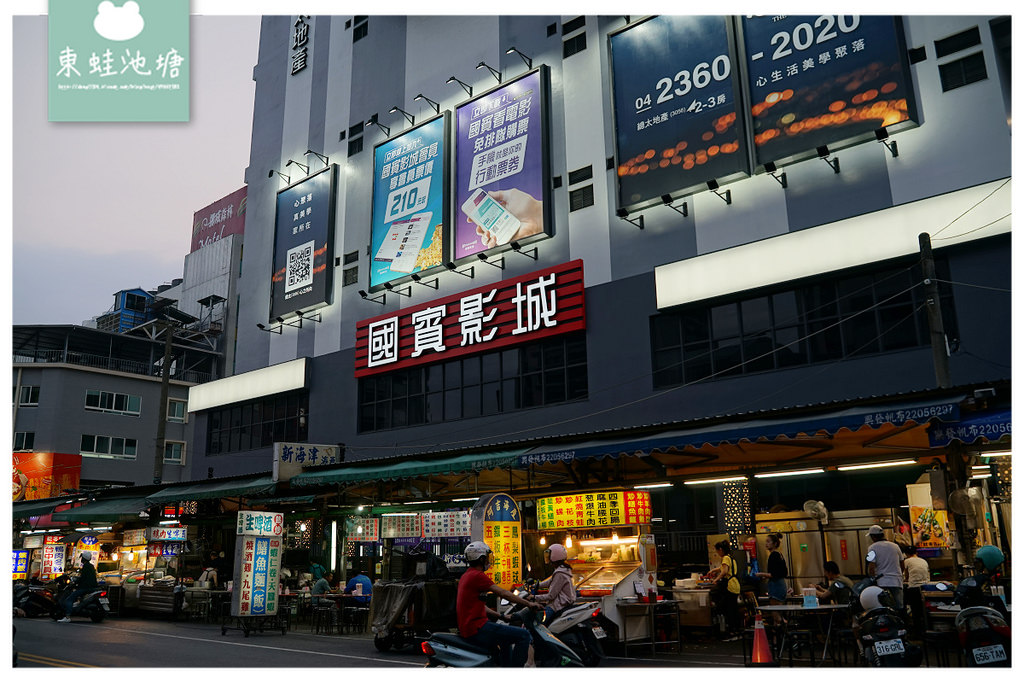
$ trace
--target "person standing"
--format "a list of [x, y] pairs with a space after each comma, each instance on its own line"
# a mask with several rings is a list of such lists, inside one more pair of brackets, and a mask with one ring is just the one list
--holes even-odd
[[784, 603], [788, 593], [788, 586], [786, 580], [788, 576], [788, 569], [785, 559], [779, 550], [783, 537], [779, 534], [769, 534], [765, 541], [766, 548], [769, 554], [766, 565], [767, 572], [759, 572], [757, 576], [768, 580], [767, 587], [767, 592], [770, 599], [770, 604], [780, 604]]
[[872, 525], [869, 529], [867, 535], [872, 541], [865, 558], [868, 565], [868, 575], [876, 577], [878, 586], [886, 590], [892, 597], [898, 610], [902, 610], [904, 605], [903, 596], [903, 585], [904, 563], [903, 554], [898, 545], [886, 539], [884, 530], [878, 525]]
[[716, 582], [712, 594], [716, 604], [725, 619], [728, 634], [725, 640], [729, 641], [739, 639], [739, 624], [738, 597], [741, 590], [736, 571], [735, 561], [731, 556], [731, 544], [726, 539], [715, 544], [715, 550], [721, 560], [721, 564], [709, 572], [708, 578]]
[[71, 615], [74, 604], [77, 598], [87, 594], [96, 590], [98, 585], [97, 576], [95, 568], [91, 563], [92, 555], [92, 551], [83, 551], [81, 555], [81, 566], [76, 587], [62, 602], [64, 617], [59, 620], [59, 623], [67, 623], [71, 622]]
[[916, 547], [912, 546], [907, 549], [904, 562], [906, 574], [905, 602], [911, 612], [914, 631], [919, 633], [923, 631], [924, 625], [924, 608], [921, 587], [930, 580], [930, 570], [927, 560], [918, 556]]

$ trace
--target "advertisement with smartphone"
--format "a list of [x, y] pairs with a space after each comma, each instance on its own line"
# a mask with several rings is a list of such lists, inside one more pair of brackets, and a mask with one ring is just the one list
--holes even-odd
[[456, 209], [453, 256], [456, 260], [540, 234], [550, 234], [550, 222], [548, 218], [548, 173], [546, 131], [548, 76], [547, 67], [541, 67], [512, 82], [502, 85], [456, 108], [456, 142], [455, 205]]
[[386, 283], [442, 265], [445, 253], [447, 153], [449, 113], [444, 113], [375, 147], [370, 277], [371, 289], [382, 287]]

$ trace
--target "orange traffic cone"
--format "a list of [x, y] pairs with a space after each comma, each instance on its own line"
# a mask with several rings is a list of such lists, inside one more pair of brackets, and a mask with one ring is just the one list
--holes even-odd
[[764, 666], [769, 667], [778, 666], [773, 658], [761, 615], [755, 615], [754, 634], [750, 666]]

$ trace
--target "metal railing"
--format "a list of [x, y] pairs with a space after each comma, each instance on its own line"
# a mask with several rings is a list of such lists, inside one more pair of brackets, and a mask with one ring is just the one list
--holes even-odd
[[[31, 354], [15, 353], [13, 357], [13, 362], [34, 364], [61, 363], [147, 376], [159, 376], [161, 372], [160, 367], [137, 361], [133, 361], [73, 351], [55, 350], [41, 350]], [[212, 377], [211, 373], [194, 371], [172, 372], [171, 378], [175, 380], [198, 384], [210, 381]]]

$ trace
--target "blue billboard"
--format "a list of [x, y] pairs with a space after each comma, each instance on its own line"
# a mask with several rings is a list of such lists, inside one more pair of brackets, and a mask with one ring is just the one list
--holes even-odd
[[812, 152], [818, 147], [870, 137], [876, 129], [917, 119], [901, 22], [898, 17], [857, 15], [775, 16], [748, 16], [741, 18], [741, 33], [749, 88], [755, 152], [758, 164], [784, 160]]
[[449, 112], [445, 113], [376, 146], [374, 150], [374, 172], [371, 239], [370, 289], [378, 289], [388, 283], [442, 265], [446, 251], [446, 227], [448, 223], [448, 160]]
[[677, 195], [709, 182], [747, 173], [749, 166], [743, 116], [738, 116], [740, 97], [733, 61], [731, 19], [723, 16], [657, 16], [628, 27], [610, 36], [615, 124], [619, 207], [634, 208], [649, 204], [666, 194]]

